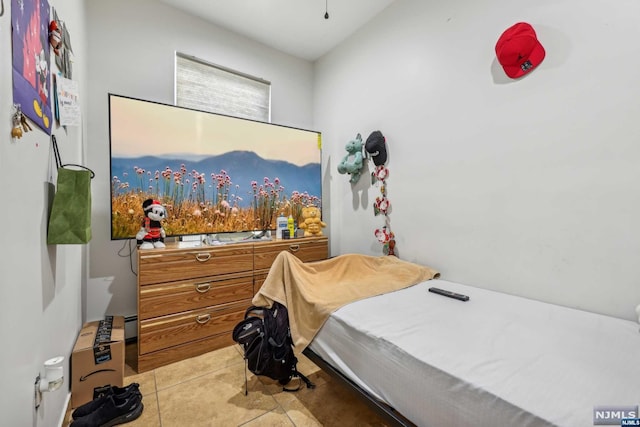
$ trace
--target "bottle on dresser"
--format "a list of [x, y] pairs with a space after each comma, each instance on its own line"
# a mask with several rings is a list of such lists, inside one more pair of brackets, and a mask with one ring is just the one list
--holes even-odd
[[283, 237], [283, 230], [287, 230], [288, 224], [287, 216], [286, 218], [283, 213], [280, 213], [280, 214], [277, 219], [276, 226], [276, 239], [282, 239]]

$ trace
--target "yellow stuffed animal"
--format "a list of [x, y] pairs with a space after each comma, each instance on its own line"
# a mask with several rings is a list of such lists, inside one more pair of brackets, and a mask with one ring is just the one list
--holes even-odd
[[302, 208], [302, 216], [303, 220], [299, 227], [305, 230], [304, 235], [305, 237], [312, 236], [318, 236], [322, 235], [322, 228], [326, 227], [326, 223], [323, 222], [320, 218], [321, 213], [319, 208], [314, 205], [310, 205]]

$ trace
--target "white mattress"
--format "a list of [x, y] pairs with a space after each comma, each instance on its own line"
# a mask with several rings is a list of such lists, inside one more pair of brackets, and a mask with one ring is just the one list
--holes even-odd
[[[446, 427], [463, 426], [593, 426], [594, 406], [636, 406], [640, 400], [640, 326], [634, 322], [562, 307], [441, 280], [430, 280], [403, 290], [349, 304], [332, 314], [309, 346], [317, 354], [370, 393], [393, 407], [418, 426]], [[470, 301], [463, 302], [428, 292], [431, 285], [470, 296]]]

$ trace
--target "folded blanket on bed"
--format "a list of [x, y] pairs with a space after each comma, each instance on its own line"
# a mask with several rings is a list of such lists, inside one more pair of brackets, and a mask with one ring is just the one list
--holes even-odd
[[439, 273], [431, 268], [401, 260], [393, 256], [384, 256], [378, 257], [355, 254], [348, 254], [321, 261], [305, 263], [284, 250], [275, 259], [264, 283], [253, 299], [253, 304], [257, 306], [270, 307], [275, 300], [288, 308], [291, 333], [297, 350], [302, 351], [310, 342], [332, 312], [349, 303], [369, 297], [405, 288], [430, 279], [438, 277]]

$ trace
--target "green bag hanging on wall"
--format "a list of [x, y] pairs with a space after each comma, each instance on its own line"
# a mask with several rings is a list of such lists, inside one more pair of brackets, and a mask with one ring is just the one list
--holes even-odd
[[[47, 244], [84, 244], [89, 242], [92, 236], [91, 229], [91, 180], [94, 176], [93, 172], [81, 165], [67, 164], [62, 165], [55, 137], [52, 134], [52, 142], [57, 168], [57, 184], [48, 225]], [[81, 168], [83, 170], [69, 169], [69, 165]]]

